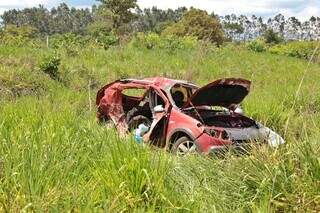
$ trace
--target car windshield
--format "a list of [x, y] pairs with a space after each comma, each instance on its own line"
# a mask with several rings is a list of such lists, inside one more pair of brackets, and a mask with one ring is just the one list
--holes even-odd
[[197, 89], [196, 87], [192, 85], [182, 84], [177, 84], [173, 86], [170, 91], [172, 99], [177, 107], [182, 108], [183, 106], [188, 100], [196, 90]]

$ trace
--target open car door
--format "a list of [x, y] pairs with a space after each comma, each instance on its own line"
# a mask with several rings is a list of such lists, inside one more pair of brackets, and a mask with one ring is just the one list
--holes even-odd
[[165, 145], [165, 138], [167, 127], [168, 122], [168, 117], [171, 108], [169, 103], [165, 100], [167, 100], [164, 95], [159, 93], [152, 89], [151, 88], [149, 96], [150, 102], [150, 107], [153, 115], [153, 119], [152, 123], [148, 132], [144, 137], [144, 142], [149, 142], [159, 147], [164, 147]]

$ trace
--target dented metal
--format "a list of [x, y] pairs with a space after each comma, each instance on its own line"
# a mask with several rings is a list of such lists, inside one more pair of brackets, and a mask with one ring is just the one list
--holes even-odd
[[[157, 146], [168, 149], [172, 149], [183, 146], [174, 146], [180, 137], [186, 138], [196, 145], [198, 152], [205, 153], [209, 153], [213, 150], [222, 149], [225, 147], [236, 146], [243, 142], [247, 142], [260, 141], [268, 143], [272, 146], [283, 144], [284, 140], [279, 135], [249, 118], [241, 114], [237, 107], [249, 93], [251, 81], [243, 79], [229, 78], [215, 81], [201, 88], [191, 83], [184, 81], [158, 77], [156, 78], [119, 80], [109, 84], [100, 89], [97, 94], [96, 103], [98, 109], [97, 118], [101, 121], [112, 121], [120, 134], [123, 135], [127, 133], [139, 124], [143, 123], [149, 127], [149, 131], [143, 136], [143, 140]], [[125, 95], [123, 90], [133, 90], [136, 89], [144, 89], [145, 93], [141, 97]], [[213, 106], [224, 107], [220, 110], [212, 109]]]

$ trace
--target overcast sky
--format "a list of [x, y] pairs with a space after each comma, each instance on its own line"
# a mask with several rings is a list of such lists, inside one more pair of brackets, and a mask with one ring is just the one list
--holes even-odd
[[[191, 7], [192, 6], [197, 8], [204, 9], [211, 13], [213, 11], [217, 14], [222, 15], [234, 13], [239, 14], [250, 15], [254, 14], [259, 16], [268, 17], [281, 13], [287, 17], [294, 16], [304, 20], [312, 16], [320, 16], [320, 0], [138, 0], [138, 3], [141, 8], [156, 6], [159, 8], [164, 9], [170, 8], [174, 9], [181, 6]], [[89, 7], [97, 1], [93, 0], [20, 0], [0, 0], [0, 14], [9, 9], [16, 8], [32, 7], [41, 4], [45, 5], [47, 7], [57, 6], [60, 2], [65, 2], [69, 5], [77, 7]]]

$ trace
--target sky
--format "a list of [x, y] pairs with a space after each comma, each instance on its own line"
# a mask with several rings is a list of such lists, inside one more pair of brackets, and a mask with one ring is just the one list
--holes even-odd
[[[261, 16], [265, 18], [271, 17], [279, 13], [280, 13], [288, 17], [294, 16], [302, 20], [308, 19], [312, 16], [320, 16], [320, 0], [138, 0], [139, 8], [145, 8], [155, 6], [162, 9], [166, 9], [170, 8], [175, 9], [182, 6], [200, 8], [208, 11], [209, 13], [214, 12], [215, 14], [224, 15], [234, 13], [238, 15], [242, 14], [247, 15], [254, 15]], [[15, 8], [18, 9], [36, 6], [40, 4], [50, 8], [56, 6], [61, 2], [65, 2], [69, 5], [79, 8], [90, 7], [97, 2], [94, 0], [0, 0], [0, 15], [6, 10]]]

